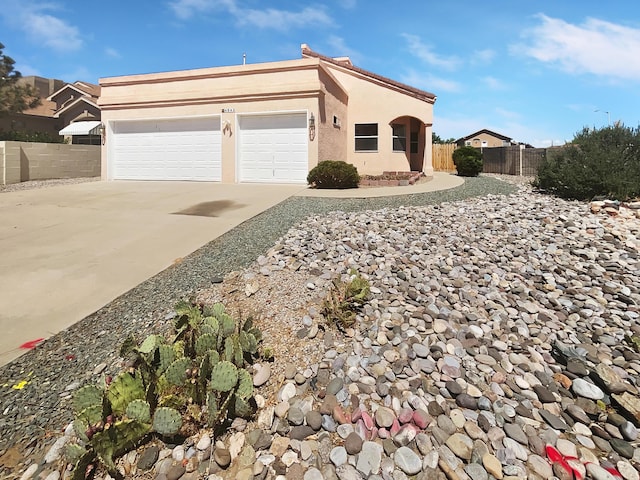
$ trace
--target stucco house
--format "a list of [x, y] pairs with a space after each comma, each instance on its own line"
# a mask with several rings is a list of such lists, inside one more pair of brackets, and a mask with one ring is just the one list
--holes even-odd
[[105, 78], [100, 79], [101, 93], [99, 101], [104, 127], [102, 173], [104, 179], [169, 180], [190, 180], [239, 182], [304, 183], [309, 170], [323, 160], [344, 160], [355, 165], [361, 174], [379, 174], [385, 171], [420, 171], [432, 176], [431, 142], [434, 95], [356, 67], [347, 57], [333, 58], [320, 55], [303, 43], [301, 58], [294, 60]]
[[513, 138], [492, 131], [487, 129], [483, 129], [461, 138], [455, 142], [459, 147], [466, 146], [470, 146], [478, 148], [487, 148], [509, 146], [518, 144], [511, 139]]

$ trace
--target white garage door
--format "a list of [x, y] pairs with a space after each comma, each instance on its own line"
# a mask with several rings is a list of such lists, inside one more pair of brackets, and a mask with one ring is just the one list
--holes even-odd
[[133, 121], [116, 121], [113, 125], [113, 133], [109, 143], [110, 153], [109, 157], [112, 162], [110, 173], [112, 179], [147, 180], [182, 180], [221, 181], [221, 138], [219, 117]]
[[253, 115], [239, 117], [239, 137], [238, 141], [239, 161], [239, 181], [246, 182], [305, 183], [308, 172], [308, 144], [307, 113], [302, 113], [289, 114]]

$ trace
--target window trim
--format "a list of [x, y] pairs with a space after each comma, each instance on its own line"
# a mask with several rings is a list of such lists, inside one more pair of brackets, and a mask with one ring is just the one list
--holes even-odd
[[[355, 123], [354, 126], [354, 152], [378, 152], [379, 143], [379, 127], [378, 123]], [[371, 126], [375, 125], [376, 135], [358, 135], [357, 132], [359, 126]], [[375, 148], [358, 148], [358, 140], [372, 140], [373, 138], [375, 141]]]
[[[406, 124], [392, 124], [392, 151], [399, 153], [407, 153], [407, 128]], [[403, 149], [396, 148], [396, 141], [403, 144]], [[402, 135], [396, 130], [397, 129], [402, 129]]]

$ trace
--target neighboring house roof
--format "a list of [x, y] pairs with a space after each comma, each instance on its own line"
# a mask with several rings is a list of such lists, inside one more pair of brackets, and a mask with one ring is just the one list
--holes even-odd
[[467, 136], [457, 139], [455, 143], [468, 140], [482, 134], [486, 134], [492, 136], [501, 140], [510, 142], [514, 140], [513, 139], [504, 135], [497, 133], [487, 129], [482, 129]]
[[418, 89], [402, 83], [355, 66], [352, 63], [348, 57], [342, 57], [334, 58], [328, 57], [313, 51], [305, 44], [301, 44], [302, 57], [310, 57], [317, 58], [323, 61], [351, 71], [359, 74], [373, 81], [402, 92], [413, 97], [426, 101], [430, 103], [434, 103], [436, 99], [436, 95], [432, 93]]
[[95, 99], [99, 98], [100, 92], [100, 88], [99, 86], [83, 82], [76, 81], [72, 84], [67, 84], [58, 90], [52, 93], [47, 99], [50, 100], [54, 100], [65, 92], [70, 89], [75, 91], [81, 95], [85, 96], [89, 96]]
[[73, 101], [66, 104], [60, 109], [55, 112], [54, 117], [59, 117], [59, 116], [73, 107], [81, 103], [85, 103], [97, 109], [101, 108], [91, 99], [86, 97], [79, 97]]
[[26, 110], [22, 112], [23, 114], [30, 115], [48, 117], [54, 117], [55, 112], [57, 107], [56, 103], [45, 99], [41, 99], [41, 104], [33, 108]]

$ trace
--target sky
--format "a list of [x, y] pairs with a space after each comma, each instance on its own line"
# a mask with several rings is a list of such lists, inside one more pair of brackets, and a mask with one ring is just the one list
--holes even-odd
[[636, 0], [540, 0], [536, 1], [490, 0], [483, 2], [463, 0], [410, 0], [400, 3], [378, 0], [335, 0], [320, 2], [237, 0], [138, 0], [82, 3], [77, 0], [0, 0], [0, 41], [22, 75], [36, 75], [73, 82], [79, 80], [96, 83], [103, 77], [241, 64], [245, 53], [247, 64], [300, 58], [301, 43], [326, 56], [349, 56], [356, 66], [436, 94], [433, 129], [442, 139], [463, 137], [485, 128], [538, 147], [563, 144], [585, 127], [600, 128], [617, 121], [634, 128], [640, 124], [640, 3]]

